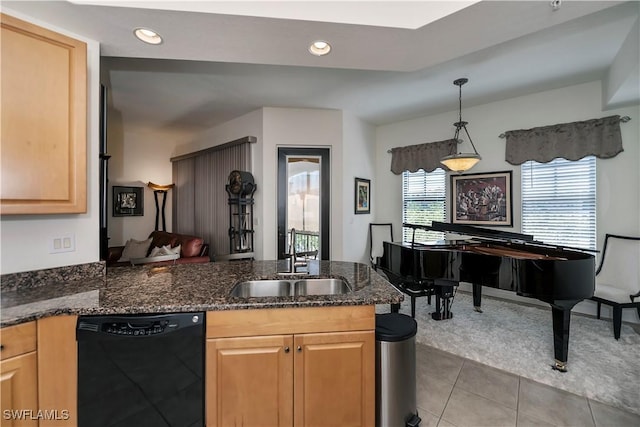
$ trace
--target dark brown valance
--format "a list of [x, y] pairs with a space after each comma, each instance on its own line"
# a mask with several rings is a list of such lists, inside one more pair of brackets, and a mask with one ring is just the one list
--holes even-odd
[[434, 142], [395, 148], [391, 150], [392, 155], [391, 170], [394, 174], [398, 175], [405, 171], [415, 172], [421, 169], [427, 172], [431, 172], [440, 167], [446, 170], [446, 167], [439, 162], [441, 158], [455, 152], [457, 144], [456, 139], [447, 140]]
[[577, 122], [559, 124], [522, 130], [505, 131], [506, 143], [506, 153], [505, 160], [511, 164], [518, 165], [530, 160], [545, 163], [557, 158], [563, 158], [569, 160], [578, 160], [584, 157], [592, 155], [601, 158], [611, 158], [623, 151], [620, 129], [620, 116], [616, 115], [603, 118]]

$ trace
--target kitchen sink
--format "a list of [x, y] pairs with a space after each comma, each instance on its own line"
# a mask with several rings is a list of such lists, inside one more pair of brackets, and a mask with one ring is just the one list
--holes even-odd
[[296, 295], [329, 295], [344, 294], [350, 292], [351, 290], [347, 282], [341, 279], [331, 278], [321, 278], [317, 279], [307, 279], [296, 281], [294, 284]]
[[347, 282], [341, 279], [331, 278], [317, 278], [315, 279], [291, 280], [254, 280], [242, 282], [235, 285], [230, 294], [233, 297], [249, 298], [260, 297], [276, 297], [306, 295], [335, 295], [349, 293], [351, 289]]
[[266, 297], [287, 296], [291, 296], [291, 282], [284, 280], [253, 280], [239, 283], [233, 288], [230, 295], [236, 297], [241, 297], [245, 298], [254, 297]]

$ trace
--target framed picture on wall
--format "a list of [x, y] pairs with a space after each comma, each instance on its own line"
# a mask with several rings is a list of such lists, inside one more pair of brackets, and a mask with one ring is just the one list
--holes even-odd
[[143, 187], [113, 186], [113, 217], [130, 216], [142, 216], [143, 214], [144, 203], [143, 196]]
[[355, 214], [369, 214], [370, 212], [371, 195], [370, 190], [370, 180], [366, 179], [359, 178], [355, 178]]
[[494, 226], [512, 226], [512, 171], [499, 172], [458, 175], [451, 175], [451, 203], [452, 209], [451, 222], [458, 224]]

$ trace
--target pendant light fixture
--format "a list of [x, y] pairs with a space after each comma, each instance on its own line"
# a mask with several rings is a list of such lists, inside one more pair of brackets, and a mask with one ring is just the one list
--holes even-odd
[[473, 148], [474, 153], [464, 153], [460, 152], [443, 157], [440, 161], [451, 170], [460, 173], [471, 169], [481, 158], [476, 149], [466, 127], [468, 122], [462, 120], [461, 110], [462, 108], [462, 98], [461, 93], [463, 85], [468, 82], [468, 78], [459, 78], [454, 81], [453, 84], [459, 87], [459, 121], [453, 124], [456, 128], [454, 138], [459, 145], [464, 141], [459, 138], [461, 129], [463, 129], [467, 137]]

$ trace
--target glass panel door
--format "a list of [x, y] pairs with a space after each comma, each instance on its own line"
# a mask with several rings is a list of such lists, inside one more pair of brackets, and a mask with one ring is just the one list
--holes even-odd
[[286, 230], [296, 229], [296, 253], [302, 253], [319, 253], [320, 245], [320, 165], [321, 159], [317, 156], [287, 156], [287, 207]]
[[312, 258], [329, 259], [328, 227], [329, 183], [329, 149], [279, 148], [278, 209], [278, 258], [283, 259], [284, 255], [290, 253], [290, 232], [293, 227], [296, 231], [295, 249], [297, 254], [304, 254]]

